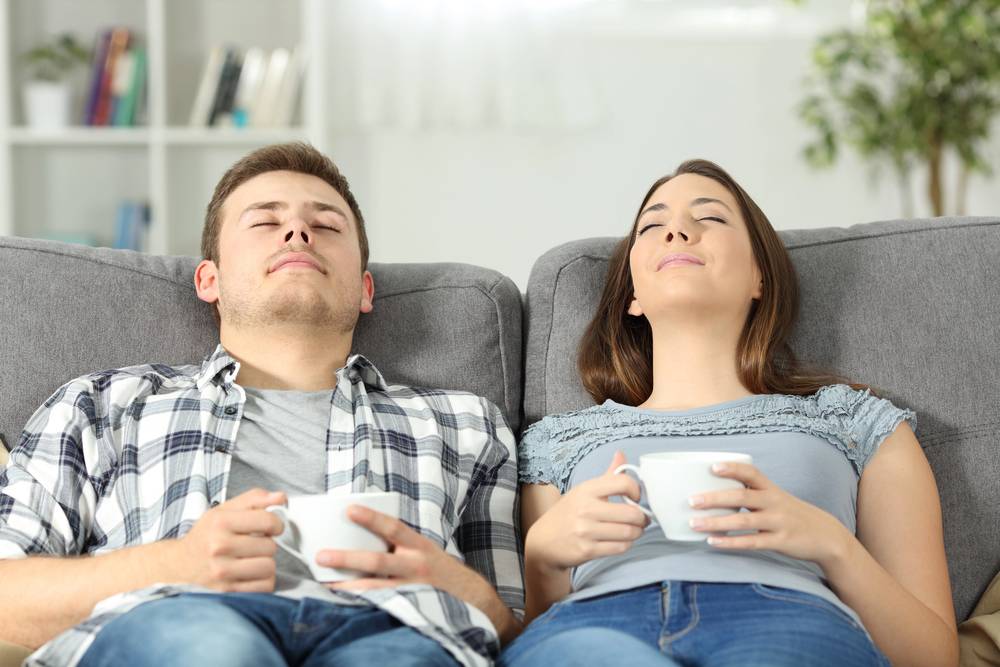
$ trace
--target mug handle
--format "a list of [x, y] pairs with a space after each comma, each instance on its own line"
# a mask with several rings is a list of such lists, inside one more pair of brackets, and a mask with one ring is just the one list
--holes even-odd
[[295, 549], [286, 540], [289, 533], [288, 527], [292, 523], [289, 517], [287, 507], [283, 505], [273, 505], [265, 508], [265, 510], [274, 514], [281, 520], [284, 526], [282, 533], [272, 538], [278, 546], [307, 566], [310, 567], [308, 560], [303, 554]]
[[[625, 463], [619, 466], [614, 470], [614, 474], [618, 474], [627, 471], [633, 471], [641, 484], [642, 484], [640, 472], [638, 467], [634, 465]], [[653, 521], [655, 521], [655, 515], [649, 510], [644, 507], [640, 504], [632, 500], [627, 496], [622, 496], [623, 500], [630, 505], [637, 508]]]

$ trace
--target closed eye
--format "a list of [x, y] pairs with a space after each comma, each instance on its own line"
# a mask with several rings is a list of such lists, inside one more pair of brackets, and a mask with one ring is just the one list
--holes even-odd
[[659, 223], [652, 223], [642, 227], [638, 233], [638, 235], [641, 235], [646, 231], [651, 228], [663, 226]]
[[725, 220], [717, 217], [711, 216], [708, 216], [698, 219], [698, 221], [711, 220], [717, 221], [724, 224], [727, 224]]
[[274, 221], [260, 221], [249, 226], [252, 228], [262, 226], [276, 226], [279, 224]]

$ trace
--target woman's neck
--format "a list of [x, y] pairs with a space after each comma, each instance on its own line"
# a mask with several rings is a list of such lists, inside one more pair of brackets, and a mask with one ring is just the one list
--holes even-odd
[[736, 400], [753, 394], [741, 382], [737, 371], [736, 351], [741, 331], [730, 323], [706, 321], [680, 323], [676, 321], [653, 327], [653, 388], [651, 396], [639, 407], [664, 410], [682, 410]]

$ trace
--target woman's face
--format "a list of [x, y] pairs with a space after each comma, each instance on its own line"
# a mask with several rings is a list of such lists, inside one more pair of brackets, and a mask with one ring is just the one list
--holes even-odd
[[629, 311], [633, 315], [645, 315], [654, 326], [658, 317], [698, 309], [704, 315], [730, 316], [742, 326], [752, 301], [761, 295], [761, 275], [753, 257], [748, 229], [735, 199], [724, 186], [712, 179], [694, 174], [683, 174], [673, 178], [658, 188], [649, 199], [640, 215], [635, 231], [636, 237], [630, 256], [630, 266], [635, 292]]

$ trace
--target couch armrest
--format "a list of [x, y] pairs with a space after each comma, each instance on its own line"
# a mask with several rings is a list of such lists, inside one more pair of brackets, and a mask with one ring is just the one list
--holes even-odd
[[26, 658], [30, 655], [32, 651], [26, 648], [5, 642], [0, 639], [0, 667], [19, 667]]

